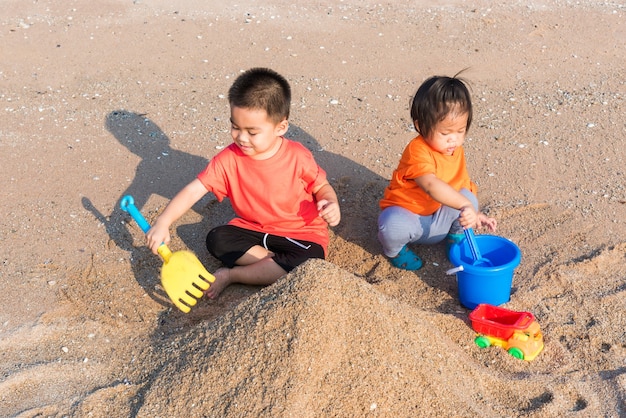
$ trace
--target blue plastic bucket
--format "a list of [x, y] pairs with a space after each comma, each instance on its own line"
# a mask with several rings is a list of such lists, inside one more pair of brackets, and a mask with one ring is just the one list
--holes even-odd
[[477, 235], [474, 239], [483, 258], [491, 262], [490, 266], [474, 265], [472, 255], [466, 238], [452, 247], [449, 254], [450, 260], [456, 267], [463, 266], [462, 270], [456, 272], [459, 298], [462, 305], [473, 310], [479, 303], [485, 303], [497, 306], [509, 301], [511, 291], [514, 269], [521, 263], [521, 251], [515, 243], [505, 238], [492, 235]]

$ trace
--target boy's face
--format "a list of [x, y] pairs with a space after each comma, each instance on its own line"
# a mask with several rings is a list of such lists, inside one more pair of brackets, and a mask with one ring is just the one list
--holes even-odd
[[458, 114], [451, 112], [441, 121], [434, 127], [432, 134], [424, 139], [430, 147], [441, 154], [451, 156], [458, 147], [462, 146], [465, 140], [468, 115], [467, 113], [462, 114]]
[[242, 107], [231, 106], [231, 135], [235, 143], [245, 155], [257, 160], [263, 160], [272, 157], [279, 149], [282, 143], [281, 138], [286, 132], [288, 128], [288, 121], [285, 119], [277, 124], [269, 119], [266, 110], [241, 108]]

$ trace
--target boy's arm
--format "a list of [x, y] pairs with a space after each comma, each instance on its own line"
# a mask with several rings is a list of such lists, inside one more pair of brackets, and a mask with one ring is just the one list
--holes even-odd
[[147, 245], [153, 253], [157, 254], [157, 249], [162, 243], [169, 244], [171, 238], [169, 231], [170, 226], [185, 213], [199, 200], [207, 193], [206, 187], [197, 179], [195, 179], [181, 190], [169, 203], [146, 235], [146, 239]]
[[460, 222], [463, 227], [470, 228], [478, 224], [478, 214], [470, 201], [464, 196], [453, 188], [448, 184], [431, 173], [419, 177], [414, 180], [428, 195], [441, 204], [456, 209], [461, 210]]
[[320, 216], [331, 226], [335, 226], [339, 224], [341, 217], [340, 209], [336, 193], [330, 184], [326, 183], [313, 190], [313, 194], [317, 203], [317, 208]]

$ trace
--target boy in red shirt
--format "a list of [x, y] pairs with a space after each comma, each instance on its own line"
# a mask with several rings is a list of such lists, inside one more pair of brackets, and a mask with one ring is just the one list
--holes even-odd
[[170, 240], [169, 227], [208, 192], [213, 192], [220, 202], [227, 196], [237, 216], [226, 225], [216, 227], [208, 233], [206, 241], [209, 252], [227, 266], [214, 271], [215, 281], [205, 293], [209, 298], [217, 298], [223, 289], [230, 284], [270, 285], [309, 258], [325, 258], [329, 240], [327, 225], [336, 226], [340, 220], [340, 210], [336, 193], [327, 180], [325, 171], [317, 165], [311, 153], [303, 145], [283, 137], [287, 131], [291, 97], [290, 86], [282, 76], [269, 69], [253, 68], [240, 75], [231, 86], [228, 95], [231, 112], [231, 135], [234, 142], [216, 155], [198, 177], [182, 189], [167, 206], [147, 234], [147, 244], [154, 254], [161, 243], [167, 244]]
[[407, 247], [408, 243], [433, 244], [448, 238], [449, 243], [460, 241], [464, 235], [463, 228], [485, 227], [494, 232], [496, 228], [496, 220], [478, 211], [477, 187], [470, 179], [466, 166], [463, 144], [472, 119], [472, 106], [470, 94], [463, 80], [456, 77], [444, 77], [436, 76], [428, 79], [419, 87], [412, 102], [411, 117], [418, 134], [407, 146], [380, 203], [381, 211], [378, 221], [378, 237], [384, 252], [394, 266], [408, 270], [418, 270], [422, 265], [422, 259]]

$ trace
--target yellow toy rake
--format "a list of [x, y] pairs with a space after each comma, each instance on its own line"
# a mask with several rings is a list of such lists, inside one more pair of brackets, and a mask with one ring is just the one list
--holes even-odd
[[[208, 272], [196, 256], [191, 251], [180, 251], [172, 252], [163, 242], [157, 250], [164, 261], [161, 271], [161, 283], [165, 291], [177, 308], [186, 313], [190, 311], [197, 301], [215, 280], [215, 276]], [[144, 233], [149, 231], [150, 225], [136, 207], [132, 196], [128, 195], [121, 200], [120, 207], [132, 216]]]

